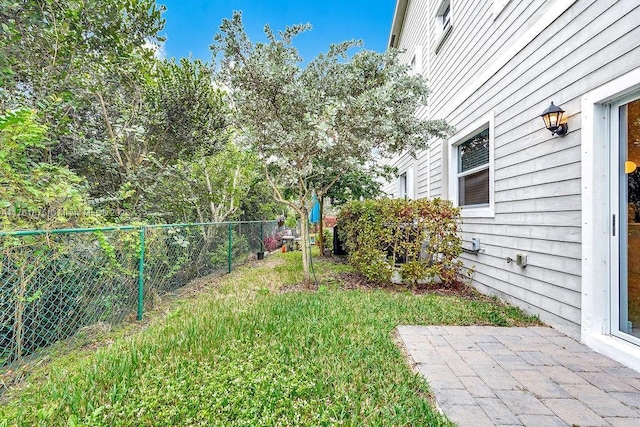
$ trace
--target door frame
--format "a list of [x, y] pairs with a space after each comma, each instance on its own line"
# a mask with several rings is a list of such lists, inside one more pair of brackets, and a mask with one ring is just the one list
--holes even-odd
[[610, 182], [611, 177], [610, 118], [610, 105], [640, 90], [640, 68], [637, 68], [583, 95], [581, 101], [581, 141], [582, 205], [582, 286], [581, 309], [581, 340], [590, 347], [640, 372], [640, 347], [612, 334], [611, 285], [611, 240], [612, 228]]
[[[620, 249], [628, 246], [628, 230], [622, 225], [628, 223], [628, 209], [621, 204], [624, 198], [628, 200], [627, 188], [622, 187], [623, 165], [628, 156], [622, 150], [622, 144], [620, 140], [620, 133], [622, 129], [622, 125], [626, 125], [628, 118], [621, 120], [620, 107], [640, 98], [640, 91], [639, 91], [617, 99], [608, 105], [610, 137], [610, 175], [611, 197], [610, 201], [611, 213], [617, 219], [612, 231], [610, 249], [611, 270], [610, 279], [610, 290], [611, 334], [640, 346], [640, 339], [620, 330], [621, 318], [622, 314], [620, 308], [623, 296], [620, 291], [620, 283], [628, 280], [628, 254]], [[624, 298], [628, 302], [628, 293]]]

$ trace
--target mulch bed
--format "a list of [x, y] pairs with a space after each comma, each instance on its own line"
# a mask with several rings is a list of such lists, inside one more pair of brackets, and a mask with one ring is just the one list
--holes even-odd
[[[318, 277], [320, 285], [326, 281], [330, 281], [339, 283], [339, 289], [346, 290], [381, 290], [392, 292], [404, 293], [409, 292], [415, 295], [436, 295], [457, 297], [472, 300], [490, 300], [491, 298], [481, 293], [474, 288], [462, 282], [453, 284], [431, 283], [411, 285], [390, 283], [378, 283], [370, 281], [365, 277], [358, 273], [338, 273], [340, 274], [330, 276]], [[280, 288], [280, 293], [295, 292], [316, 292], [319, 284], [313, 283], [308, 284], [300, 283], [293, 285], [288, 285]], [[322, 262], [344, 264], [348, 263], [345, 257], [339, 257], [334, 256], [318, 258]]]
[[335, 277], [343, 284], [339, 288], [347, 290], [353, 290], [357, 289], [364, 290], [385, 290], [393, 292], [410, 292], [416, 295], [434, 294], [437, 295], [461, 297], [467, 299], [480, 299], [487, 298], [472, 287], [462, 283], [447, 286], [442, 284], [432, 283], [411, 285], [388, 283], [379, 283], [371, 282], [363, 276], [357, 273], [341, 273]]

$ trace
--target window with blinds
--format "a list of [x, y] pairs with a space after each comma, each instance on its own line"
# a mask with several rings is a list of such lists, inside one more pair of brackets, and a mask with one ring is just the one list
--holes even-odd
[[459, 144], [457, 148], [458, 156], [458, 206], [488, 206], [490, 202], [489, 190], [490, 188], [489, 181], [490, 177], [489, 168], [489, 129], [486, 128], [470, 138]]

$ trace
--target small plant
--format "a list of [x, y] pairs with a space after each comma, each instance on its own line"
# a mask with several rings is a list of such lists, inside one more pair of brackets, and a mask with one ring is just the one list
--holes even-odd
[[328, 229], [324, 229], [323, 232], [323, 239], [324, 247], [325, 249], [329, 249], [333, 248], [333, 239], [332, 235], [329, 231]]
[[265, 237], [262, 242], [264, 250], [271, 252], [279, 248], [280, 248], [280, 240], [277, 236], [273, 235], [272, 235]]

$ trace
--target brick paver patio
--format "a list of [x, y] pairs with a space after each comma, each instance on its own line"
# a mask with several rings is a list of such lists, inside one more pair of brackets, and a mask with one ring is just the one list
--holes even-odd
[[400, 326], [397, 331], [416, 368], [427, 380], [439, 407], [449, 419], [463, 427], [502, 426], [625, 426], [640, 427], [640, 374], [596, 352], [551, 328], [542, 327], [510, 328], [479, 326]]

